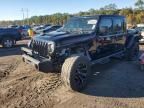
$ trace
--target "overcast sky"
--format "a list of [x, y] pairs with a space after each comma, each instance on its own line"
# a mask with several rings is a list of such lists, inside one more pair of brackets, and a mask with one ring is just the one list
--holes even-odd
[[[59, 12], [64, 13], [76, 13], [80, 11], [86, 11], [92, 8], [96, 9], [100, 9], [99, 8], [109, 4], [111, 3], [115, 3], [118, 7], [119, 8], [129, 7], [133, 7], [136, 0], [0, 0], [0, 20], [11, 20], [22, 19], [22, 14], [21, 9], [24, 8], [26, 10], [28, 7], [29, 12], [29, 16], [42, 15], [46, 15], [55, 13]], [[26, 16], [26, 12], [25, 13], [25, 18]]]

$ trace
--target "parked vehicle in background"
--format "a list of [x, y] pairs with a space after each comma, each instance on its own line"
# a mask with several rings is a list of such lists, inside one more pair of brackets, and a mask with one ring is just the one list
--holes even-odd
[[140, 31], [140, 32], [144, 30], [144, 26], [139, 26], [135, 28], [136, 30]]
[[20, 31], [19, 33], [18, 29], [12, 28], [0, 28], [0, 43], [3, 47], [8, 48], [9, 48], [13, 47], [16, 43], [16, 41], [21, 40], [22, 37]]
[[55, 31], [63, 26], [57, 25], [53, 25], [51, 26], [44, 26], [46, 27], [42, 26], [41, 26], [35, 29], [36, 30], [32, 29], [34, 30], [36, 34], [47, 33], [54, 31]]
[[45, 28], [51, 26], [51, 24], [46, 24], [42, 26]]
[[33, 64], [35, 68], [41, 71], [61, 71], [61, 77], [64, 84], [68, 89], [78, 91], [82, 90], [86, 85], [91, 74], [91, 65], [97, 63], [101, 63], [106, 60], [110, 59], [112, 57], [124, 57], [129, 60], [132, 60], [138, 56], [139, 52], [139, 35], [127, 32], [126, 25], [126, 21], [125, 17], [121, 16], [113, 15], [98, 15], [94, 16], [90, 16], [74, 17], [69, 20], [64, 26], [64, 27], [59, 30], [45, 34], [36, 36], [32, 39], [28, 45], [28, 48], [21, 48], [24, 53], [22, 56], [25, 62]]
[[138, 24], [136, 28], [135, 29], [139, 31], [141, 34], [142, 38], [140, 39], [140, 43], [144, 43], [144, 24]]
[[19, 26], [17, 25], [9, 25], [8, 28], [17, 28]]
[[143, 45], [144, 41], [144, 29], [142, 29], [141, 32], [141, 37], [143, 38], [140, 39], [140, 43], [142, 43]]
[[27, 35], [27, 31], [25, 30], [23, 26], [19, 26], [15, 28], [21, 33], [21, 34], [23, 38]]
[[137, 27], [144, 27], [144, 24], [137, 24]]
[[141, 34], [143, 37], [144, 39], [144, 28], [141, 32]]
[[50, 26], [46, 28], [41, 32], [46, 33], [47, 33], [58, 30], [58, 29], [62, 27], [63, 26], [57, 25], [53, 25], [55, 26]]
[[20, 26], [15, 29], [18, 29], [19, 30], [23, 38], [26, 38], [28, 35], [28, 29], [31, 28], [29, 25], [22, 25], [24, 26]]
[[135, 31], [139, 32], [140, 36], [141, 34], [141, 39], [139, 41], [140, 43], [144, 43], [144, 24], [137, 24], [137, 26], [132, 28], [131, 31], [129, 28], [129, 32], [134, 32]]
[[37, 26], [33, 28], [33, 30], [35, 33], [36, 34], [40, 34], [43, 29], [46, 29], [42, 26]]

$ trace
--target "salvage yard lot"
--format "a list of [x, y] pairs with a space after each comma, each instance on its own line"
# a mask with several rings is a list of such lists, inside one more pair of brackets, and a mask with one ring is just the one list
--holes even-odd
[[[111, 108], [115, 107], [122, 108], [144, 108], [144, 72], [140, 70], [138, 62], [136, 61], [112, 60], [110, 63], [101, 65], [96, 65], [92, 68], [93, 74], [90, 82], [87, 88], [80, 93], [74, 92], [70, 92], [64, 88], [60, 79], [60, 73], [47, 73], [37, 72], [33, 67], [22, 62], [21, 58], [21, 54], [20, 47], [25, 45], [29, 40], [24, 40], [19, 42], [15, 48], [9, 49], [0, 48], [0, 108], [53, 108], [51, 107], [58, 108]], [[141, 52], [143, 49], [141, 46]]]

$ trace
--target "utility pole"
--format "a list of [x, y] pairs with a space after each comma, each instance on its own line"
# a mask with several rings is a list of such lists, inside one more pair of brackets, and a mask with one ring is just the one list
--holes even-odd
[[133, 7], [133, 27], [135, 24], [135, 9]]
[[27, 13], [27, 23], [29, 26], [29, 12], [28, 7], [26, 11]]
[[22, 11], [23, 21], [23, 26], [24, 24], [24, 9], [22, 7], [21, 13]]

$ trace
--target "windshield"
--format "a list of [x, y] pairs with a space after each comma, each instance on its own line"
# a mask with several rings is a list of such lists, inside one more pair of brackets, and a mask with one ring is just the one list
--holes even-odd
[[71, 18], [64, 26], [61, 30], [66, 32], [70, 32], [83, 33], [89, 33], [93, 32], [95, 28], [97, 23], [97, 19], [91, 18]]

